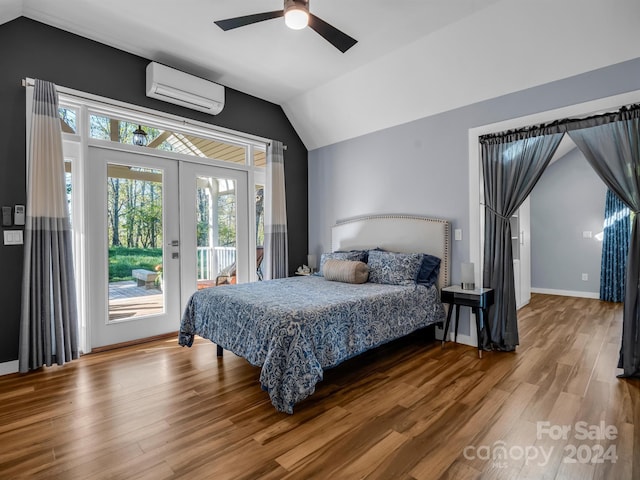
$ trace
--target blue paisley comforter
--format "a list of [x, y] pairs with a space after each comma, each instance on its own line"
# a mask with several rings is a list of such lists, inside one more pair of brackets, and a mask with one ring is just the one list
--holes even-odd
[[272, 403], [280, 412], [293, 413], [293, 406], [314, 392], [315, 386], [323, 377], [323, 370], [337, 365], [347, 359], [379, 345], [408, 334], [424, 326], [444, 321], [445, 313], [436, 288], [419, 285], [385, 285], [373, 283], [355, 284], [328, 281], [317, 275], [210, 288], [194, 293], [187, 304], [181, 323], [179, 341], [181, 345], [192, 346], [195, 334], [203, 337], [261, 367], [260, 381], [263, 389], [269, 393]]

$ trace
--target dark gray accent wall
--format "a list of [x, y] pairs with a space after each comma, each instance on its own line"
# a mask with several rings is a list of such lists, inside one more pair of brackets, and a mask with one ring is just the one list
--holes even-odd
[[[59, 85], [251, 134], [282, 141], [288, 148], [285, 154], [285, 174], [289, 243], [289, 263], [292, 273], [296, 266], [306, 262], [308, 239], [307, 150], [279, 105], [227, 88], [225, 108], [219, 115], [213, 116], [145, 97], [145, 70], [148, 60], [26, 18], [21, 17], [0, 26], [0, 205], [24, 204], [26, 200], [25, 177], [25, 90], [21, 85], [21, 80], [26, 77], [38, 78], [54, 82]], [[22, 247], [0, 245], [0, 360], [4, 362], [17, 359], [23, 252]]]
[[[576, 76], [473, 104], [311, 151], [309, 155], [309, 250], [315, 253], [330, 250], [330, 227], [338, 220], [360, 215], [378, 213], [402, 213], [440, 217], [450, 220], [455, 228], [463, 229], [462, 241], [453, 241], [452, 256], [452, 283], [460, 283], [460, 264], [469, 259], [469, 129], [632, 91], [640, 90], [640, 58]], [[468, 320], [461, 319], [460, 332], [469, 333]], [[384, 115], [384, 105], [380, 104], [380, 115]], [[469, 79], [469, 88], [473, 88], [474, 79]], [[468, 319], [467, 309], [463, 309], [463, 314]]]
[[[576, 148], [552, 164], [546, 169], [531, 195], [531, 284], [533, 288], [578, 292], [599, 293], [599, 284], [602, 243], [595, 238], [596, 233], [601, 233], [603, 228], [606, 187], [588, 163], [581, 151]], [[593, 238], [583, 238], [583, 232], [592, 231]], [[582, 273], [588, 274], [588, 281], [582, 281]]]

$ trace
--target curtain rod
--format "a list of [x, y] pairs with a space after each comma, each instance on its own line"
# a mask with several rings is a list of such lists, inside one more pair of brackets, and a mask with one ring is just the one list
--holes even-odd
[[527, 138], [544, 135], [548, 135], [567, 132], [573, 130], [582, 129], [628, 119], [640, 117], [640, 104], [630, 104], [632, 105], [622, 106], [616, 111], [602, 113], [580, 118], [568, 118], [557, 120], [544, 124], [535, 125], [499, 132], [483, 135], [479, 137], [479, 143], [493, 143], [497, 142], [501, 143], [520, 140]]
[[[102, 103], [114, 107], [127, 109], [145, 115], [151, 115], [182, 123], [184, 125], [188, 125], [199, 128], [205, 128], [221, 134], [230, 135], [246, 140], [271, 146], [272, 139], [264, 138], [259, 136], [241, 132], [207, 123], [196, 120], [192, 120], [172, 114], [155, 110], [100, 96], [62, 86], [56, 84], [56, 88], [60, 93], [83, 100], [85, 100]], [[34, 86], [35, 79], [27, 77], [21, 80], [21, 87]], [[287, 151], [287, 145], [283, 144], [283, 149]]]

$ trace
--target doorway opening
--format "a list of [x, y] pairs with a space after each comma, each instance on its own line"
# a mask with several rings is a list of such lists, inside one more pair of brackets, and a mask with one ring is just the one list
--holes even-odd
[[[530, 125], [548, 123], [561, 118], [588, 116], [599, 112], [615, 110], [621, 106], [640, 102], [640, 90], [623, 94], [599, 99], [570, 106], [521, 117], [511, 119], [470, 129], [468, 137], [469, 153], [469, 253], [470, 261], [479, 265], [483, 265], [484, 217], [481, 207], [483, 203], [483, 194], [479, 142], [479, 137], [490, 133], [522, 128]], [[475, 330], [470, 328], [470, 335], [459, 337], [461, 342], [476, 346], [477, 342]], [[476, 285], [482, 285], [481, 267], [476, 272]]]

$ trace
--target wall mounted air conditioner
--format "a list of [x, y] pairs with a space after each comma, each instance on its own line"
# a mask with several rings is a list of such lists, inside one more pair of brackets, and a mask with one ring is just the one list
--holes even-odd
[[215, 115], [221, 112], [224, 106], [225, 98], [224, 86], [215, 83], [180, 71], [152, 61], [146, 68], [146, 95], [167, 102]]

